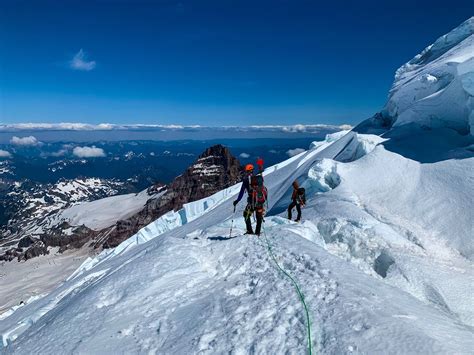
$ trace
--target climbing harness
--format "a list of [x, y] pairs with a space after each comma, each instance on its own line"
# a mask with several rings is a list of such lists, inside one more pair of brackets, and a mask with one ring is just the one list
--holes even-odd
[[271, 257], [275, 263], [277, 267], [286, 277], [290, 279], [295, 288], [300, 300], [303, 305], [305, 311], [306, 317], [308, 341], [308, 349], [309, 355], [312, 355], [312, 350], [311, 329], [310, 320], [308, 308], [304, 298], [304, 296], [298, 284], [294, 278], [286, 271], [280, 266], [272, 250], [272, 246], [270, 244], [266, 235], [265, 226], [264, 220], [262, 224], [263, 229], [263, 233], [266, 244], [267, 249]]

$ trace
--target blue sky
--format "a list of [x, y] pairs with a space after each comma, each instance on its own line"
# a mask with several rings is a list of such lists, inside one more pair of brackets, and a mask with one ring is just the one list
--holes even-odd
[[436, 39], [474, 14], [474, 1], [454, 1], [447, 10], [445, 2], [438, 4], [434, 1], [346, 1], [148, 1], [5, 1], [0, 3], [0, 123], [35, 122], [135, 123], [229, 125], [316, 123], [338, 124], [359, 122], [379, 110], [384, 103], [396, 69]]

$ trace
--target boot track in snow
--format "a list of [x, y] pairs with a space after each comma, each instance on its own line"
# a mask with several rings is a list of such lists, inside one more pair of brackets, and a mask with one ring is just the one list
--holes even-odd
[[309, 313], [307, 305], [305, 301], [304, 296], [297, 282], [294, 277], [293, 277], [286, 271], [280, 266], [272, 250], [272, 246], [270, 244], [266, 235], [265, 226], [264, 220], [262, 224], [263, 231], [263, 235], [266, 243], [266, 247], [269, 254], [271, 258], [274, 262], [279, 271], [284, 275], [291, 281], [295, 288], [299, 298], [304, 308], [306, 319], [308, 343], [308, 351], [309, 355], [312, 355], [311, 327]]

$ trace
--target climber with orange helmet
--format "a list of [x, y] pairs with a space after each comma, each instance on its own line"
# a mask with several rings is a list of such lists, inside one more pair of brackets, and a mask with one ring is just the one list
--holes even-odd
[[[240, 189], [239, 195], [234, 202], [234, 212], [235, 208], [244, 195], [246, 191], [248, 196], [247, 199], [247, 206], [244, 211], [244, 216], [245, 224], [247, 228], [246, 234], [254, 234], [253, 232], [252, 223], [250, 218], [253, 212], [250, 181], [253, 174], [253, 164], [247, 164], [244, 169], [244, 176], [242, 179], [242, 186]], [[259, 230], [259, 219], [261, 224], [260, 216], [257, 216], [257, 230]]]

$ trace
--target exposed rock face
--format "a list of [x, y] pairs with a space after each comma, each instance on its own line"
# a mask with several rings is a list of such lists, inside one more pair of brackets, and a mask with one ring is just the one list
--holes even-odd
[[[71, 226], [67, 225], [51, 225], [50, 221], [59, 213], [67, 208], [80, 203], [128, 192], [131, 187], [125, 183], [114, 179], [82, 178], [75, 179], [62, 179], [54, 184], [47, 184], [37, 183], [27, 180], [22, 180], [21, 182], [9, 181], [5, 190], [0, 199], [0, 210], [9, 213], [2, 213], [6, 220], [0, 222], [0, 260], [11, 260], [12, 253], [23, 259], [23, 254], [35, 243], [41, 240], [46, 246], [59, 246], [64, 247], [68, 244], [78, 245], [80, 240], [93, 238], [94, 234], [88, 229], [87, 233], [83, 230], [79, 230], [77, 226], [71, 235], [63, 231]], [[30, 252], [30, 257], [35, 256], [36, 252]]]
[[62, 179], [54, 184], [45, 184], [37, 183], [27, 180], [15, 183], [10, 185], [7, 193], [1, 202], [2, 206], [8, 213], [8, 222], [0, 226], [0, 248], [6, 240], [19, 239], [26, 235], [39, 235], [43, 232], [43, 228], [47, 223], [48, 217], [59, 211], [74, 205], [87, 201], [91, 201], [127, 192], [130, 187], [125, 183], [118, 180], [110, 179], [86, 178], [77, 178], [75, 179]]
[[117, 222], [117, 224], [110, 233], [103, 247], [114, 247], [137, 232], [140, 229], [169, 211], [174, 210], [178, 210], [186, 203], [198, 200], [209, 196], [238, 182], [240, 178], [241, 167], [239, 161], [230, 153], [229, 149], [221, 145], [216, 145], [209, 148], [198, 157], [197, 161], [171, 183], [164, 194], [158, 198], [149, 200], [143, 210], [126, 220]]
[[19, 261], [23, 260], [27, 260], [41, 255], [45, 255], [49, 254], [48, 248], [46, 244], [39, 240], [35, 241], [24, 251], [22, 247], [12, 248], [8, 250], [2, 255], [0, 255], [0, 261], [11, 261], [15, 259]]
[[33, 245], [29, 247], [23, 255], [23, 256], [19, 256], [19, 261], [21, 257], [22, 257], [26, 260], [30, 259], [37, 256], [50, 254], [49, 253], [47, 246], [41, 241], [36, 241]]

